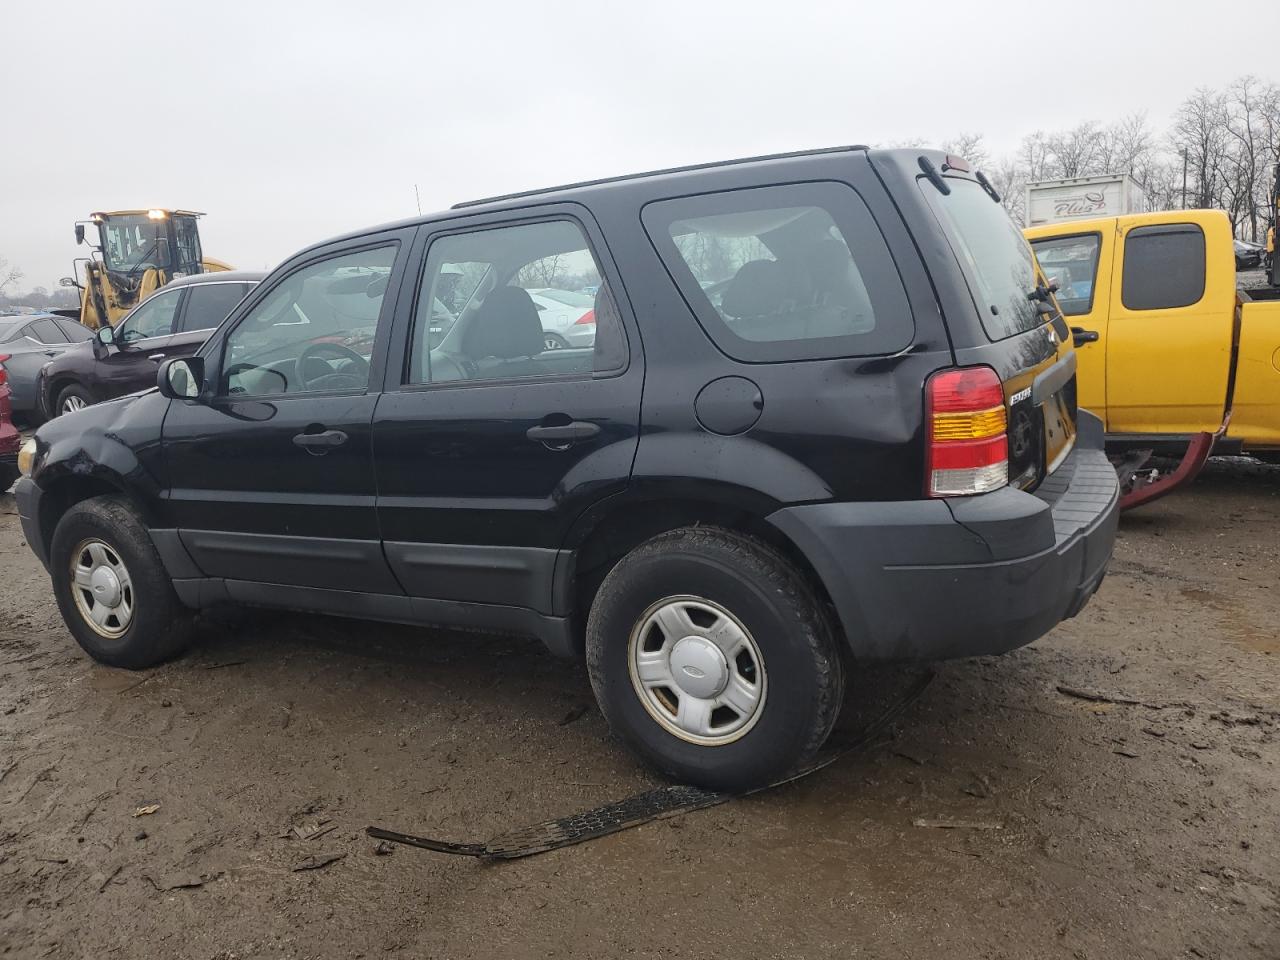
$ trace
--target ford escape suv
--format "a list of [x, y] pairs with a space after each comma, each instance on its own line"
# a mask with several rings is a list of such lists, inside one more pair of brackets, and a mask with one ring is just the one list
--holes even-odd
[[[1113, 548], [1118, 490], [1097, 419], [1076, 406], [1074, 348], [1029, 250], [984, 177], [945, 153], [850, 147], [672, 170], [462, 204], [446, 212], [338, 238], [303, 251], [265, 278], [193, 357], [165, 360], [154, 391], [101, 404], [46, 424], [24, 448], [16, 501], [29, 544], [46, 566], [67, 627], [91, 657], [116, 666], [146, 668], [185, 648], [193, 610], [227, 602], [411, 623], [457, 625], [533, 634], [560, 656], [584, 656], [597, 699], [612, 728], [665, 774], [720, 789], [763, 784], [813, 755], [830, 732], [842, 702], [845, 671], [860, 662], [998, 654], [1032, 641], [1081, 609], [1101, 581]], [[594, 337], [549, 350], [531, 289], [593, 290]]]

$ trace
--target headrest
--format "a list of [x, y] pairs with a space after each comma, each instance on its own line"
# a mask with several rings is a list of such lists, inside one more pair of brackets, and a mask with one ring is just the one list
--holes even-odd
[[527, 291], [518, 287], [505, 286], [496, 288], [487, 295], [468, 326], [463, 337], [462, 352], [474, 361], [488, 358], [509, 359], [536, 356], [544, 351], [544, 335], [537, 309]]
[[768, 316], [780, 313], [784, 307], [800, 300], [803, 284], [797, 274], [779, 261], [767, 260], [754, 260], [743, 264], [726, 287], [721, 302], [721, 309], [725, 314], [738, 319]]

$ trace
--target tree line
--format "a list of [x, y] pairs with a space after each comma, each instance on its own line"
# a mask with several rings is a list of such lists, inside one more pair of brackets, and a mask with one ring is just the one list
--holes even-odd
[[1014, 155], [992, 157], [981, 134], [964, 134], [945, 144], [946, 149], [984, 168], [1014, 221], [1025, 223], [1025, 189], [1027, 182], [1128, 172], [1143, 189], [1148, 210], [1211, 208], [1225, 210], [1237, 237], [1260, 242], [1274, 216], [1273, 195], [1280, 156], [1280, 85], [1247, 75], [1220, 89], [1201, 87], [1182, 102], [1165, 131], [1154, 130], [1145, 113], [1137, 112], [1110, 123], [1087, 121], [1065, 130], [1037, 130], [1025, 136]]

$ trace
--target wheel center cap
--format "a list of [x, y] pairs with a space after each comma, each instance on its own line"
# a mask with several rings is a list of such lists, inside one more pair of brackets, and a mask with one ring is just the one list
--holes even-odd
[[701, 699], [709, 699], [719, 695], [727, 684], [729, 676], [728, 664], [719, 648], [704, 637], [691, 636], [680, 640], [672, 648], [669, 659], [671, 674], [682, 691], [690, 696]]
[[90, 591], [94, 601], [108, 607], [115, 607], [119, 605], [121, 597], [120, 581], [115, 572], [105, 566], [99, 566], [92, 573], [90, 579]]

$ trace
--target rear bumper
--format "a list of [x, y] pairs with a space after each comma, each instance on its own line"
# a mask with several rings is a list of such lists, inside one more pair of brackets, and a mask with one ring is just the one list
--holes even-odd
[[935, 659], [1003, 653], [1031, 642], [1082, 609], [1102, 581], [1112, 552], [1118, 518], [1119, 487], [1115, 473], [1104, 452], [1101, 421], [1081, 410], [1077, 447], [1033, 495], [1009, 488], [973, 498], [903, 502], [815, 504], [782, 509], [768, 519], [804, 551], [832, 597], [854, 657], [867, 660]]

